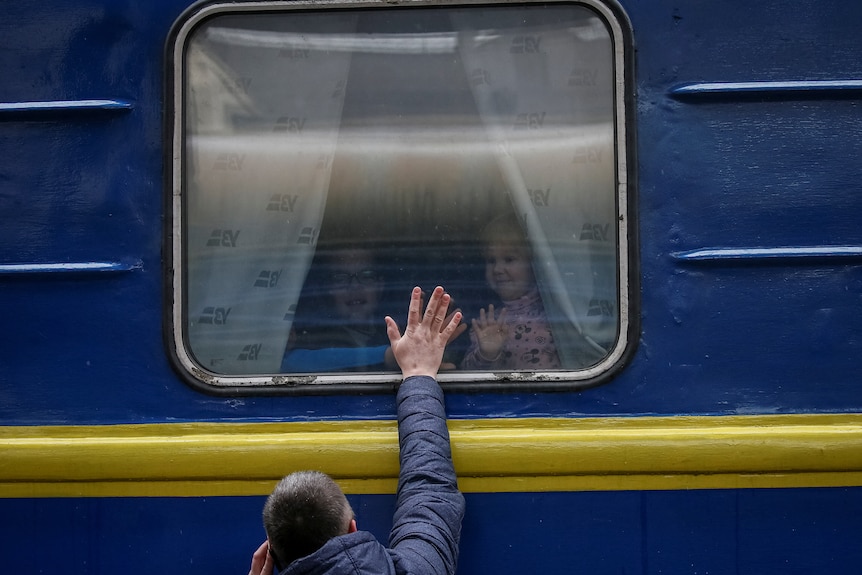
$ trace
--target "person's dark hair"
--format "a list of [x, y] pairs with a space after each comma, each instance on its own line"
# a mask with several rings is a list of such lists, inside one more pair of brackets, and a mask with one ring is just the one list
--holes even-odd
[[271, 555], [280, 569], [286, 568], [292, 561], [315, 552], [333, 537], [347, 533], [353, 516], [353, 511], [339, 486], [326, 474], [316, 471], [299, 471], [291, 474], [282, 479], [268, 498], [263, 508], [263, 523], [269, 540]]

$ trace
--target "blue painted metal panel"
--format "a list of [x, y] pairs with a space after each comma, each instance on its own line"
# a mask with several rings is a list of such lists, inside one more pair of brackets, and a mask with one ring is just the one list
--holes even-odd
[[[856, 523], [862, 508], [862, 490], [858, 489], [811, 489], [523, 494], [468, 494], [459, 573], [477, 575], [484, 573], [562, 573], [581, 572], [635, 575], [729, 573], [743, 575], [801, 573], [853, 573], [862, 559]], [[262, 497], [223, 497], [219, 498], [122, 498], [102, 499], [0, 500], [0, 538], [16, 542], [15, 549], [1, 554], [5, 572], [36, 573], [58, 570], [68, 573], [106, 573], [120, 569], [127, 574], [186, 571], [206, 573], [245, 573], [251, 553], [264, 538], [260, 517]], [[386, 542], [391, 517], [394, 496], [351, 496], [360, 526]], [[40, 537], [21, 541], [20, 532], [40, 533]]]

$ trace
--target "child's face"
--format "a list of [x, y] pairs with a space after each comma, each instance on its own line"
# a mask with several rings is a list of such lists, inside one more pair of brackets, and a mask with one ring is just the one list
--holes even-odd
[[526, 294], [533, 289], [535, 283], [528, 251], [523, 247], [515, 244], [497, 243], [488, 245], [485, 251], [485, 277], [489, 285], [502, 300], [509, 301], [516, 299]]
[[346, 250], [333, 262], [329, 293], [332, 297], [335, 309], [339, 316], [350, 321], [359, 322], [373, 320], [384, 284], [375, 267], [374, 261], [370, 254], [362, 250]]

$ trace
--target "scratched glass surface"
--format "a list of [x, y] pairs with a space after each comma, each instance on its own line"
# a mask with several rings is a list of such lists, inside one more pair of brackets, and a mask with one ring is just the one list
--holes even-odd
[[547, 371], [584, 369], [600, 361], [616, 341], [619, 323], [615, 103], [613, 45], [605, 22], [588, 7], [576, 5], [523, 5], [434, 9], [290, 12], [214, 16], [191, 32], [183, 58], [184, 123], [182, 176], [184, 328], [189, 353], [202, 368], [217, 374], [375, 372], [395, 369], [385, 354], [384, 314], [403, 320], [410, 287], [444, 285], [473, 328], [450, 346], [446, 362], [464, 371]]

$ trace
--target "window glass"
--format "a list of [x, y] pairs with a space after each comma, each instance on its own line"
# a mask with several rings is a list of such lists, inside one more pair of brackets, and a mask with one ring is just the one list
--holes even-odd
[[625, 278], [624, 179], [619, 51], [612, 21], [598, 7], [578, 4], [521, 4], [514, 5], [316, 10], [278, 9], [257, 13], [216, 7], [187, 26], [179, 41], [175, 176], [175, 252], [178, 347], [190, 368], [217, 384], [253, 383], [258, 376], [291, 382], [291, 374], [393, 374], [382, 316], [393, 315], [402, 325], [410, 287], [444, 285], [472, 328], [449, 347], [446, 359], [454, 369], [447, 377], [480, 380], [491, 372], [524, 372], [562, 379], [593, 372], [620, 347], [625, 312], [620, 310]]

